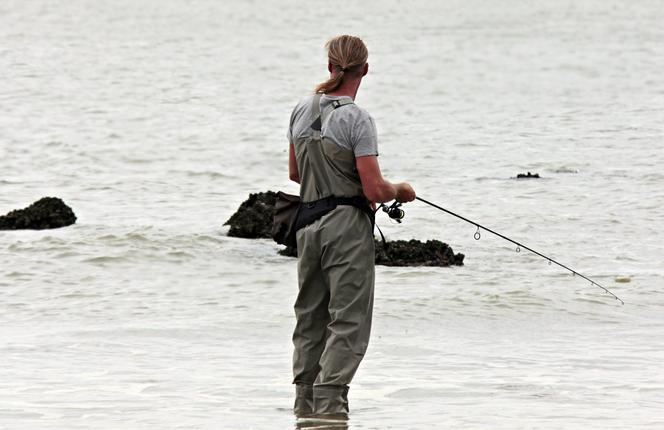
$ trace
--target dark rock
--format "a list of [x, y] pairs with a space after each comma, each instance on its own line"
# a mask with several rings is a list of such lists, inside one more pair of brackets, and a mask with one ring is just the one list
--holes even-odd
[[[376, 252], [375, 261], [377, 265], [394, 266], [437, 266], [442, 267], [463, 265], [464, 255], [460, 253], [455, 254], [450, 246], [437, 240], [430, 240], [424, 243], [417, 240], [404, 241], [399, 240], [397, 241], [387, 241], [386, 248], [381, 241], [375, 241], [375, 248]], [[280, 255], [291, 257], [297, 257], [297, 248], [287, 247], [279, 251]]]
[[288, 246], [277, 252], [280, 255], [290, 257], [297, 257], [297, 248]]
[[274, 208], [276, 201], [277, 193], [270, 191], [265, 192], [255, 193], [250, 194], [248, 199], [241, 204], [237, 212], [233, 214], [230, 218], [224, 225], [230, 225], [229, 236], [245, 238], [271, 238], [270, 233], [273, 221], [274, 213]]
[[460, 253], [455, 254], [450, 246], [438, 240], [429, 240], [424, 243], [418, 240], [403, 241], [402, 239], [395, 241], [388, 241], [386, 247], [383, 247], [381, 242], [376, 241], [376, 264], [388, 266], [436, 266], [445, 267], [454, 265], [459, 266], [463, 265], [464, 255]]
[[[388, 241], [385, 249], [381, 241], [376, 241], [376, 264], [390, 266], [463, 266], [464, 254], [455, 254], [447, 244], [437, 240], [430, 240], [426, 242], [415, 240], [408, 241]], [[248, 199], [240, 205], [239, 209], [224, 225], [230, 225], [229, 236], [245, 238], [270, 238], [270, 232], [272, 225], [274, 213], [274, 207], [277, 196], [275, 192], [268, 191], [259, 193], [250, 194]], [[280, 255], [292, 257], [297, 257], [297, 248], [287, 247], [279, 251]]]
[[53, 197], [44, 197], [32, 204], [26, 208], [12, 211], [5, 215], [0, 217], [0, 230], [34, 229], [35, 230], [59, 228], [71, 225], [75, 223], [77, 218], [71, 208], [64, 203], [61, 199]]
[[517, 178], [519, 179], [528, 178], [540, 178], [539, 174], [537, 173], [532, 174], [531, 172], [527, 172], [526, 174], [522, 173], [517, 174]]

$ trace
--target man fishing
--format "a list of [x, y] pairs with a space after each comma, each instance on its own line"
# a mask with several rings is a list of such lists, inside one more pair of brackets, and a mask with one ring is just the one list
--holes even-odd
[[362, 39], [344, 34], [327, 42], [329, 79], [317, 86], [314, 94], [302, 99], [293, 110], [288, 131], [290, 179], [300, 184], [301, 209], [297, 234], [299, 291], [294, 307], [297, 320], [293, 336], [294, 349], [293, 370], [296, 392], [294, 411], [298, 416], [314, 415], [344, 417], [349, 411], [347, 394], [349, 385], [367, 349], [371, 325], [374, 285], [374, 263], [373, 212], [370, 205], [389, 201], [410, 202], [416, 198], [414, 190], [407, 182], [392, 184], [382, 177], [378, 162], [377, 135], [373, 119], [367, 112], [355, 105], [354, 101], [363, 78], [368, 72], [368, 51]]

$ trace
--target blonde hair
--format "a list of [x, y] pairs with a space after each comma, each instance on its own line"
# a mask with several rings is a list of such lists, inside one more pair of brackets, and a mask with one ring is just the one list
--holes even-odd
[[328, 52], [328, 61], [333, 67], [333, 71], [331, 77], [327, 80], [317, 85], [315, 89], [315, 93], [325, 93], [333, 91], [341, 85], [345, 74], [351, 74], [357, 76], [361, 71], [363, 65], [367, 62], [368, 56], [368, 51], [363, 41], [358, 37], [347, 35], [342, 35], [333, 38], [327, 42], [325, 46]]

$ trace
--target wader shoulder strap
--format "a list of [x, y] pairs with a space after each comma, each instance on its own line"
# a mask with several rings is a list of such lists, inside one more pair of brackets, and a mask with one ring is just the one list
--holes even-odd
[[325, 108], [321, 114], [321, 125], [325, 124], [331, 113], [335, 110], [346, 105], [353, 104], [353, 100], [349, 98], [345, 98], [338, 100], [334, 100]]
[[339, 100], [335, 100], [331, 103], [334, 108], [335, 109], [349, 104], [353, 104], [355, 102], [350, 98], [344, 98]]
[[316, 93], [312, 101], [312, 115], [311, 120], [312, 122], [310, 127], [316, 132], [320, 132], [321, 128], [321, 119], [320, 102], [322, 95], [321, 93]]
[[322, 154], [320, 150], [321, 132], [322, 116], [321, 118], [320, 101], [322, 96], [321, 92], [314, 95], [312, 102], [312, 115], [311, 134], [312, 132], [311, 140], [307, 144], [306, 153], [311, 166], [309, 178], [313, 182], [317, 195], [329, 195], [332, 191], [330, 180], [325, 171], [325, 162]]
[[320, 106], [323, 94], [315, 94], [312, 100], [311, 113], [312, 121], [309, 132], [309, 136], [301, 147], [299, 158], [303, 164], [302, 168], [301, 185], [307, 188], [301, 188], [301, 196], [305, 202], [309, 202], [336, 194], [362, 194], [359, 178], [353, 183], [352, 170], [355, 166], [354, 159], [342, 152], [338, 159], [336, 153], [329, 154], [322, 142], [324, 138], [321, 133], [322, 126], [330, 115], [336, 108], [350, 104], [352, 100], [348, 97], [341, 99], [325, 100], [324, 108]]
[[333, 100], [331, 104], [326, 107], [321, 114], [320, 107], [320, 101], [322, 94], [318, 93], [314, 98], [312, 109], [312, 121], [311, 128], [315, 131], [320, 131], [323, 123], [332, 111], [340, 107], [354, 103], [352, 99], [348, 98], [344, 98], [339, 100]]

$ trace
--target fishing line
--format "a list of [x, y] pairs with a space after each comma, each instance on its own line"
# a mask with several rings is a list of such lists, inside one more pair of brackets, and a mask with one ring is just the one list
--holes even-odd
[[477, 229], [473, 236], [475, 240], [480, 240], [482, 229], [516, 245], [516, 253], [520, 252], [522, 248], [527, 250], [547, 260], [549, 265], [553, 263], [569, 271], [575, 276], [577, 275], [590, 282], [592, 286], [597, 286], [612, 296], [624, 306], [624, 301], [621, 299], [612, 292], [597, 282], [576, 271], [565, 265], [560, 263], [554, 259], [534, 250], [529, 247], [509, 238], [482, 225], [446, 209], [440, 206], [419, 197], [416, 197], [416, 199], [435, 208], [465, 221], [477, 227]]

